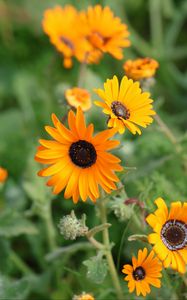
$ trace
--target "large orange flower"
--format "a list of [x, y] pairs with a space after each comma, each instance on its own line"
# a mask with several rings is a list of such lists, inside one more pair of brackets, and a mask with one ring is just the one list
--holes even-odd
[[39, 172], [39, 176], [51, 176], [47, 183], [48, 186], [54, 186], [53, 190], [54, 194], [58, 194], [65, 188], [64, 198], [68, 198], [72, 197], [75, 204], [77, 202], [80, 196], [83, 201], [86, 201], [88, 197], [93, 201], [100, 197], [99, 185], [108, 193], [117, 188], [114, 182], [120, 181], [113, 171], [121, 171], [123, 168], [119, 165], [120, 159], [106, 151], [119, 145], [119, 141], [108, 140], [117, 131], [113, 129], [106, 130], [97, 134], [94, 138], [93, 135], [93, 124], [90, 124], [87, 128], [86, 126], [83, 114], [81, 109], [79, 106], [76, 115], [71, 110], [68, 115], [69, 130], [64, 126], [54, 114], [52, 116], [52, 120], [54, 124], [55, 128], [48, 126], [45, 127], [46, 131], [52, 136], [54, 140], [40, 140], [41, 145], [36, 154], [35, 159], [42, 164], [48, 164], [51, 165]]
[[88, 28], [88, 32], [87, 37], [88, 40], [92, 46], [92, 54], [95, 53], [99, 56], [99, 52], [105, 53], [109, 53], [117, 59], [122, 59], [123, 57], [122, 48], [130, 46], [130, 42], [128, 39], [129, 33], [126, 24], [121, 23], [120, 18], [114, 16], [113, 12], [111, 10], [108, 6], [102, 8], [101, 5], [97, 5], [93, 7], [88, 7], [87, 11], [80, 13], [80, 17], [82, 21], [84, 27]]
[[72, 57], [74, 56], [81, 62], [85, 60], [85, 55], [90, 49], [90, 44], [86, 41], [85, 36], [87, 33], [87, 28], [85, 27], [79, 26], [79, 15], [76, 9], [72, 5], [68, 5], [63, 8], [59, 6], [57, 6], [51, 9], [47, 9], [44, 13], [44, 17], [42, 23], [44, 31], [49, 37], [52, 44], [56, 47], [58, 51], [62, 53], [64, 57], [64, 66], [68, 68], [72, 66]]
[[147, 57], [145, 58], [140, 58], [133, 60], [127, 60], [124, 64], [123, 66], [126, 74], [128, 77], [134, 80], [139, 80], [147, 78], [153, 77], [156, 71], [156, 70], [159, 66], [158, 62], [155, 60]]
[[120, 86], [118, 79], [115, 75], [112, 79], [108, 79], [104, 84], [104, 90], [100, 89], [95, 89], [95, 91], [103, 100], [102, 102], [98, 101], [95, 101], [95, 104], [103, 108], [103, 112], [109, 116], [108, 127], [115, 127], [122, 135], [127, 127], [133, 134], [141, 134], [141, 131], [137, 125], [139, 125], [145, 128], [154, 120], [150, 117], [156, 113], [152, 109], [152, 104], [150, 104], [154, 101], [150, 98], [150, 94], [146, 92], [142, 92], [139, 86], [139, 82], [134, 82], [130, 79], [125, 76], [122, 78]]
[[187, 258], [187, 202], [182, 203], [178, 201], [179, 202], [172, 202], [170, 211], [169, 212], [165, 202], [162, 198], [156, 198], [155, 202], [158, 208], [153, 214], [148, 215], [146, 219], [148, 223], [153, 229], [154, 233], [149, 234], [148, 239], [150, 243], [154, 245], [153, 250], [157, 253], [158, 257], [162, 260], [165, 267], [169, 267], [170, 266], [174, 269], [184, 274], [186, 270]]

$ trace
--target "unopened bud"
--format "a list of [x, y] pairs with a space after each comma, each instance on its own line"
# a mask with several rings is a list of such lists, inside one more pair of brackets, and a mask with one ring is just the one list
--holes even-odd
[[64, 237], [65, 239], [70, 240], [75, 240], [77, 237], [84, 236], [86, 235], [88, 231], [88, 227], [85, 224], [85, 215], [83, 215], [81, 219], [77, 219], [76, 215], [75, 214], [73, 210], [70, 215], [67, 215], [62, 218], [58, 226], [60, 228], [60, 232]]

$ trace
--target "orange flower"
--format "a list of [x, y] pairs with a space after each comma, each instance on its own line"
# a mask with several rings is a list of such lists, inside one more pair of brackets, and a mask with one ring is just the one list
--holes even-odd
[[127, 76], [132, 79], [135, 80], [139, 80], [147, 78], [153, 77], [156, 71], [156, 70], [159, 66], [158, 62], [156, 60], [149, 58], [137, 58], [139, 59], [132, 60], [128, 60], [124, 63], [123, 67]]
[[92, 46], [91, 56], [95, 53], [99, 60], [99, 53], [105, 53], [109, 53], [117, 59], [122, 59], [123, 57], [122, 48], [130, 46], [130, 42], [128, 39], [129, 33], [127, 29], [127, 25], [123, 24], [119, 18], [114, 16], [113, 12], [111, 10], [108, 6], [102, 8], [101, 5], [97, 5], [93, 7], [88, 7], [87, 12], [80, 13], [80, 17], [82, 21], [84, 27], [88, 27], [88, 33], [87, 38]]
[[144, 250], [139, 250], [138, 252], [138, 256], [137, 258], [133, 256], [132, 259], [132, 265], [127, 264], [123, 266], [123, 268], [122, 272], [128, 275], [123, 279], [127, 281], [128, 281], [128, 285], [129, 291], [131, 294], [136, 288], [136, 293], [138, 297], [141, 293], [144, 297], [145, 296], [151, 292], [150, 285], [152, 285], [158, 288], [162, 287], [161, 286], [161, 282], [159, 278], [162, 277], [161, 271], [162, 269], [162, 265], [158, 258], [154, 256], [154, 251], [151, 251], [148, 256], [148, 252], [147, 248], [142, 249]]
[[49, 166], [42, 170], [37, 174], [40, 176], [51, 176], [47, 183], [48, 186], [54, 186], [53, 193], [58, 194], [65, 188], [64, 198], [67, 199], [72, 197], [74, 203], [77, 203], [80, 196], [83, 201], [86, 201], [88, 197], [95, 202], [98, 197], [100, 196], [99, 185], [108, 193], [110, 193], [118, 188], [114, 183], [120, 181], [119, 180], [114, 171], [121, 171], [124, 169], [119, 165], [120, 159], [108, 152], [108, 150], [116, 147], [121, 142], [114, 140], [107, 140], [115, 134], [116, 130], [112, 129], [109, 129], [99, 133], [93, 138], [93, 132], [94, 128], [92, 123], [87, 128], [83, 113], [80, 107], [78, 107], [76, 116], [71, 109], [68, 115], [68, 119], [69, 129], [64, 126], [53, 113], [52, 118], [55, 127], [46, 126], [45, 129], [54, 140], [40, 140], [41, 147], [39, 147], [35, 157], [36, 161]]
[[80, 61], [85, 61], [85, 53], [90, 50], [90, 44], [86, 41], [85, 36], [87, 32], [87, 28], [85, 27], [79, 26], [79, 15], [77, 11], [72, 5], [67, 5], [63, 8], [58, 5], [51, 9], [47, 9], [44, 13], [44, 17], [42, 23], [44, 32], [48, 35], [52, 44], [56, 47], [58, 51], [62, 53], [64, 57], [64, 66], [69, 69], [72, 65], [72, 57], [74, 56]]
[[93, 295], [83, 292], [81, 295], [74, 295], [74, 296], [72, 300], [95, 300], [95, 297], [94, 299]]
[[79, 105], [81, 107], [83, 111], [86, 111], [90, 109], [91, 107], [91, 99], [90, 95], [88, 91], [84, 89], [76, 87], [74, 87], [74, 88], [66, 90], [65, 95], [65, 97], [68, 103], [73, 107], [78, 108]]
[[0, 168], [0, 183], [1, 183], [5, 182], [8, 176], [8, 174], [7, 170], [1, 167]]

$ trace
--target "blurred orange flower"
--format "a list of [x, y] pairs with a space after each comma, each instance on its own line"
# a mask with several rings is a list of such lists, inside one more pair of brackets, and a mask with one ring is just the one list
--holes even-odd
[[84, 61], [85, 55], [90, 49], [90, 46], [85, 37], [87, 33], [87, 28], [79, 25], [79, 16], [78, 12], [74, 7], [70, 5], [66, 5], [65, 7], [57, 6], [51, 9], [47, 9], [44, 13], [44, 17], [42, 23], [44, 32], [49, 36], [51, 42], [64, 57], [64, 66], [69, 69], [72, 65], [72, 57], [74, 56], [80, 61]]
[[80, 13], [80, 18], [82, 21], [82, 26], [88, 28], [88, 32], [87, 37], [88, 40], [92, 46], [92, 50], [90, 55], [94, 55], [98, 57], [98, 60], [101, 56], [101, 53], [108, 53], [117, 59], [122, 59], [123, 57], [122, 48], [130, 46], [130, 42], [128, 39], [129, 33], [126, 24], [121, 23], [120, 17], [115, 17], [111, 9], [107, 6], [103, 8], [99, 5], [92, 7], [88, 7], [87, 11]]
[[8, 174], [7, 170], [1, 167], [0, 168], [0, 183], [1, 183], [5, 182], [8, 176]]
[[132, 79], [135, 80], [139, 80], [152, 77], [155, 75], [156, 70], [159, 66], [158, 62], [156, 60], [146, 57], [148, 58], [140, 58], [133, 60], [128, 60], [124, 63], [123, 67], [127, 76]]
[[81, 107], [83, 111], [86, 111], [90, 109], [91, 107], [91, 98], [90, 93], [86, 90], [81, 88], [75, 87], [71, 89], [67, 89], [65, 93], [65, 97], [70, 106], [77, 108], [78, 108], [79, 105]]
[[95, 297], [94, 299], [93, 295], [83, 292], [81, 295], [75, 295], [72, 300], [95, 300]]

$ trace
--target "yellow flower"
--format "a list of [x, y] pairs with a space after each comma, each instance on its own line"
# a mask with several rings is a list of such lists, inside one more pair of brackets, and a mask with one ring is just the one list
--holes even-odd
[[44, 17], [42, 23], [44, 32], [49, 36], [51, 42], [64, 57], [64, 66], [69, 69], [72, 65], [72, 57], [74, 56], [80, 61], [84, 61], [85, 57], [85, 53], [90, 50], [90, 45], [86, 40], [85, 36], [87, 32], [87, 28], [80, 26], [78, 21], [79, 19], [79, 15], [77, 11], [74, 7], [70, 5], [66, 5], [64, 8], [59, 6], [55, 6], [55, 7], [51, 9], [47, 9], [44, 13]]
[[92, 47], [91, 55], [95, 54], [99, 59], [99, 53], [104, 53], [108, 53], [117, 59], [122, 59], [123, 57], [122, 48], [130, 46], [130, 42], [128, 39], [129, 33], [126, 24], [121, 23], [120, 18], [114, 16], [113, 12], [111, 11], [110, 7], [107, 6], [102, 9], [101, 5], [97, 5], [93, 7], [88, 7], [87, 11], [80, 13], [80, 17], [82, 21], [82, 26], [88, 28], [87, 40], [91, 43]]
[[100, 89], [95, 89], [95, 91], [105, 102], [95, 101], [94, 103], [99, 106], [103, 108], [103, 112], [108, 115], [109, 115], [108, 126], [109, 127], [117, 128], [120, 134], [124, 133], [126, 127], [134, 134], [141, 134], [141, 131], [137, 125], [139, 125], [145, 128], [153, 121], [151, 115], [154, 115], [156, 113], [151, 109], [153, 108], [151, 104], [154, 101], [148, 97], [151, 95], [147, 92], [142, 92], [139, 86], [139, 82], [133, 82], [132, 79], [128, 79], [125, 75], [122, 79], [119, 87], [119, 83], [118, 78], [114, 75], [113, 79], [108, 79], [104, 84], [104, 90]]
[[148, 215], [146, 219], [147, 223], [154, 229], [154, 233], [149, 234], [148, 239], [149, 243], [154, 244], [153, 249], [161, 260], [163, 261], [163, 264], [166, 268], [170, 266], [174, 269], [181, 273], [185, 273], [185, 265], [187, 262], [187, 206], [187, 202], [182, 203], [178, 201], [176, 202], [172, 202], [170, 210], [169, 212], [165, 202], [162, 198], [156, 198], [155, 202], [158, 208], [153, 214]]
[[81, 107], [83, 111], [86, 111], [90, 109], [91, 107], [91, 99], [90, 95], [88, 91], [84, 89], [76, 87], [74, 87], [74, 88], [66, 90], [65, 95], [65, 97], [70, 106], [77, 108], [78, 108], [79, 105]]
[[133, 60], [127, 60], [124, 64], [123, 66], [126, 74], [128, 77], [134, 80], [139, 80], [152, 77], [155, 75], [156, 70], [159, 66], [158, 62], [156, 60], [146, 57], [148, 58], [140, 58]]
[[81, 295], [75, 295], [73, 298], [73, 300], [95, 300], [95, 297], [94, 299], [93, 295], [83, 292]]
[[138, 256], [137, 260], [133, 255], [132, 260], [132, 265], [127, 264], [123, 266], [123, 268], [122, 272], [128, 275], [123, 279], [127, 281], [128, 281], [128, 285], [129, 291], [131, 294], [136, 288], [136, 293], [138, 297], [141, 293], [144, 297], [145, 295], [150, 293], [150, 285], [152, 285], [158, 288], [162, 287], [161, 286], [161, 282], [159, 278], [162, 277], [161, 273], [160, 273], [162, 269], [162, 265], [157, 257], [154, 257], [154, 253], [152, 250], [148, 256], [147, 255], [148, 253], [147, 248], [144, 248], [143, 251], [141, 250], [138, 251]]
[[114, 182], [120, 181], [113, 171], [121, 171], [123, 168], [119, 165], [120, 159], [106, 151], [119, 145], [119, 141], [107, 140], [114, 135], [115, 131], [114, 129], [105, 130], [92, 137], [94, 128], [92, 123], [87, 128], [86, 126], [84, 116], [80, 107], [78, 107], [76, 115], [71, 110], [68, 115], [69, 130], [64, 126], [54, 114], [52, 114], [52, 120], [55, 127], [46, 126], [45, 129], [54, 140], [39, 140], [41, 145], [38, 150], [35, 157], [36, 160], [41, 163], [51, 165], [39, 172], [38, 176], [52, 176], [47, 183], [48, 186], [54, 186], [53, 193], [58, 194], [65, 188], [64, 196], [66, 199], [72, 197], [74, 203], [78, 203], [79, 195], [83, 201], [86, 201], [88, 197], [94, 202], [100, 195], [98, 184], [108, 193], [117, 188]]
[[8, 176], [8, 174], [7, 170], [1, 167], [0, 168], [0, 183], [1, 183], [5, 182]]

